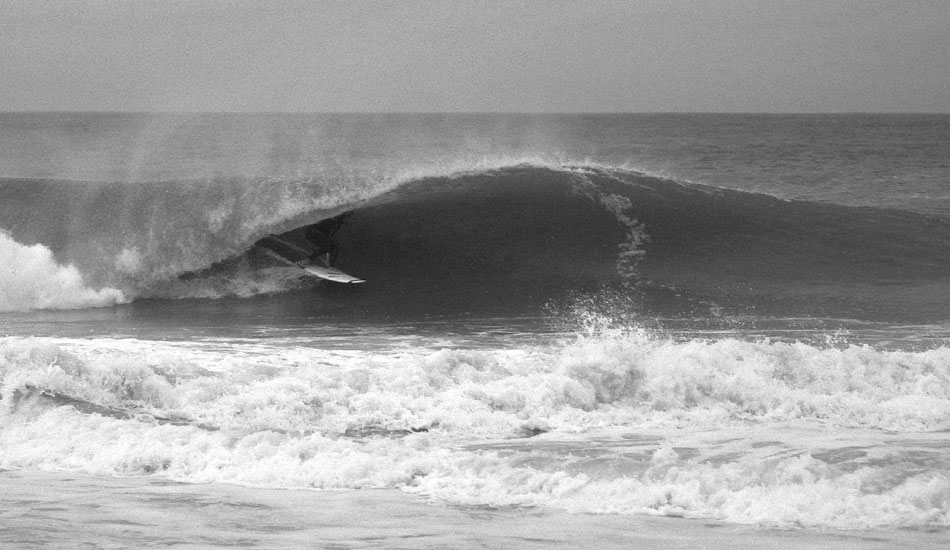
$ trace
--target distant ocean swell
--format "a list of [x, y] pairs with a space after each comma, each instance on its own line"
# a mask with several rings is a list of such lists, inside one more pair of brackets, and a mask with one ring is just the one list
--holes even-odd
[[[244, 180], [238, 179], [151, 183], [99, 183], [11, 180], [0, 183], [0, 253], [19, 268], [1, 272], [6, 290], [0, 298], [0, 310], [88, 307], [143, 299], [218, 298], [308, 290], [317, 283], [256, 253], [252, 243], [272, 232], [294, 237], [304, 225], [349, 209], [356, 213], [340, 234], [340, 268], [371, 281], [357, 290], [330, 288], [313, 300], [316, 308], [329, 304], [356, 309], [430, 313], [501, 310], [530, 311], [567, 295], [611, 288], [635, 291], [652, 310], [708, 314], [713, 311], [876, 317], [919, 311], [935, 315], [950, 302], [950, 295], [934, 295], [933, 287], [946, 284], [950, 270], [950, 222], [917, 214], [784, 200], [764, 195], [682, 183], [629, 170], [591, 165], [520, 164], [384, 181], [305, 179]], [[79, 291], [70, 299], [55, 290], [66, 285]]]
[[758, 525], [850, 528], [950, 526], [950, 461], [943, 432], [950, 428], [950, 349], [914, 353], [877, 351], [866, 347], [817, 348], [808, 345], [730, 340], [678, 343], [634, 331], [521, 350], [441, 350], [407, 347], [401, 352], [384, 355], [260, 344], [170, 343], [118, 339], [82, 340], [6, 337], [0, 341], [0, 467], [61, 469], [117, 475], [155, 475], [186, 482], [232, 482], [257, 486], [350, 489], [377, 487], [398, 488], [457, 504], [539, 506], [591, 513], [638, 513], [713, 518]]

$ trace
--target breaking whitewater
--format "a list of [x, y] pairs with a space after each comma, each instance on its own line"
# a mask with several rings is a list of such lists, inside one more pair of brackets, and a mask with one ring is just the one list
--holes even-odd
[[[500, 510], [586, 524], [588, 514], [627, 517], [660, 516], [753, 527], [760, 543], [776, 528], [804, 529], [817, 537], [842, 528], [939, 548], [950, 524], [950, 353], [947, 323], [950, 223], [935, 213], [806, 200], [704, 185], [604, 163], [501, 158], [496, 161], [360, 177], [209, 177], [136, 183], [42, 178], [5, 179], [0, 188], [0, 467], [12, 496], [42, 475], [64, 495], [72, 495], [71, 476], [97, 491], [88, 503], [126, 502], [130, 510], [195, 506], [196, 490], [254, 508], [276, 490], [330, 490], [352, 508], [360, 495], [404, 494], [427, 504], [411, 512], [438, 524], [449, 510], [471, 510], [465, 529]], [[294, 239], [307, 224], [344, 212], [354, 212], [339, 234], [341, 269], [369, 281], [357, 287], [320, 282], [259, 252], [254, 243], [271, 233]], [[43, 506], [68, 510], [49, 541], [62, 541], [89, 525], [78, 493]], [[29, 540], [29, 502], [10, 497], [7, 542]], [[235, 542], [233, 532], [221, 528], [192, 544]], [[400, 510], [408, 501], [380, 496], [383, 510]], [[262, 516], [246, 520], [261, 534], [274, 519]], [[141, 499], [168, 490], [164, 501]], [[239, 498], [229, 484], [249, 488]], [[338, 540], [358, 540], [358, 529]]]

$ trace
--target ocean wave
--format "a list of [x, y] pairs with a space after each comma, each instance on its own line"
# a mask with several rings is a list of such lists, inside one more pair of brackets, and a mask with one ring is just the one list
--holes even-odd
[[[830, 425], [906, 431], [932, 431], [950, 428], [950, 348], [918, 352], [882, 351], [866, 346], [818, 347], [802, 343], [752, 342], [733, 340], [675, 342], [641, 333], [581, 338], [561, 345], [523, 350], [419, 350], [405, 355], [381, 356], [246, 344], [222, 346], [194, 344], [168, 345], [131, 340], [58, 343], [56, 339], [5, 339], [2, 347], [4, 392], [31, 387], [69, 395], [105, 406], [154, 406], [166, 411], [173, 408], [189, 384], [219, 384], [208, 398], [240, 392], [257, 399], [256, 390], [281, 391], [281, 384], [302, 385], [285, 397], [322, 405], [332, 401], [349, 408], [344, 425], [318, 411], [304, 417], [273, 411], [278, 424], [257, 427], [294, 431], [316, 430], [334, 434], [374, 426], [379, 396], [386, 395], [385, 409], [400, 412], [383, 427], [403, 430], [433, 426], [496, 437], [508, 436], [543, 416], [542, 428], [576, 427], [578, 411], [598, 416], [587, 428], [608, 422], [674, 422], [695, 414], [695, 421], [820, 419]], [[245, 414], [226, 409], [216, 412], [201, 405], [188, 413], [205, 424], [227, 427], [247, 420]], [[412, 398], [441, 397], [413, 412], [406, 408]], [[614, 416], [613, 406], [628, 407], [636, 417]], [[168, 397], [156, 397], [151, 384], [167, 387]], [[362, 396], [371, 388], [379, 393], [361, 405]], [[466, 405], [444, 401], [443, 391]], [[246, 387], [249, 377], [264, 384]], [[234, 355], [235, 348], [248, 356]]]
[[[318, 176], [299, 179], [231, 179], [135, 184], [6, 181], [1, 187], [4, 226], [20, 243], [43, 243], [62, 261], [75, 266], [89, 286], [115, 288], [132, 300], [144, 297], [163, 299], [244, 297], [293, 291], [310, 286], [257, 254], [253, 243], [272, 232], [293, 240], [306, 225], [348, 210], [355, 214], [339, 234], [341, 268], [369, 281], [358, 290], [329, 287], [313, 303], [316, 311], [331, 302], [339, 309], [423, 315], [493, 310], [534, 311], [572, 295], [628, 289], [648, 311], [691, 314], [748, 313], [866, 318], [940, 317], [948, 304], [932, 290], [946, 284], [950, 267], [950, 223], [914, 213], [784, 200], [770, 196], [679, 182], [623, 168], [543, 161], [509, 164], [510, 158], [386, 174]], [[67, 225], [37, 221], [52, 219], [71, 220]]]
[[678, 343], [639, 332], [627, 332], [517, 350], [437, 350], [408, 347], [389, 353], [321, 350], [287, 344], [205, 342], [171, 343], [116, 339], [91, 340], [3, 338], [0, 346], [0, 467], [65, 469], [115, 475], [156, 475], [186, 482], [229, 482], [260, 486], [353, 489], [373, 487], [401, 488], [453, 503], [499, 506], [542, 506], [589, 513], [639, 513], [715, 518], [758, 525], [857, 528], [950, 525], [950, 467], [945, 452], [950, 421], [950, 350], [943, 348], [917, 353], [882, 351], [862, 346], [826, 348], [795, 344], [730, 340]]

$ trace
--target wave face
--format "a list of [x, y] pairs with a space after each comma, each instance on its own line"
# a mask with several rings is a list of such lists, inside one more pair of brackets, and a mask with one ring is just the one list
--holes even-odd
[[[0, 218], [9, 238], [4, 247], [45, 245], [63, 269], [73, 265], [91, 292], [106, 292], [104, 300], [90, 299], [87, 306], [126, 300], [277, 296], [306, 309], [413, 315], [472, 312], [531, 312], [584, 295], [619, 295], [647, 312], [674, 314], [769, 314], [894, 319], [941, 318], [950, 301], [943, 289], [950, 273], [950, 223], [914, 213], [783, 200], [771, 196], [683, 183], [630, 170], [590, 165], [544, 165], [536, 162], [376, 181], [322, 178], [292, 179], [222, 179], [132, 184], [7, 179], [0, 188]], [[321, 284], [262, 256], [253, 243], [271, 232], [295, 238], [305, 225], [350, 209], [355, 214], [337, 236], [341, 247], [339, 267], [370, 282], [357, 288]], [[40, 303], [9, 300], [0, 309], [75, 307], [83, 303], [51, 300]], [[26, 263], [51, 262], [37, 256]]]
[[522, 349], [440, 349], [402, 345], [397, 353], [318, 349], [303, 343], [254, 341], [165, 342], [129, 339], [0, 338], [0, 467], [85, 471], [109, 475], [153, 475], [185, 482], [229, 482], [256, 486], [339, 489], [396, 488], [463, 505], [548, 507], [583, 513], [636, 513], [709, 518], [764, 526], [845, 528], [950, 526], [950, 462], [946, 453], [950, 423], [950, 348], [915, 353], [878, 351], [862, 345], [820, 349], [806, 344], [731, 341], [677, 343], [637, 331]]

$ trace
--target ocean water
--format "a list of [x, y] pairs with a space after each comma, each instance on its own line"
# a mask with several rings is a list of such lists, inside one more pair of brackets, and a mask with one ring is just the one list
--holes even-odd
[[[15, 547], [344, 547], [785, 547], [946, 547], [950, 533], [950, 115], [405, 115], [0, 113], [0, 544]], [[317, 281], [261, 252], [254, 243], [271, 233], [299, 243], [303, 226], [348, 210], [355, 214], [339, 233], [339, 268], [369, 281], [359, 286]]]

